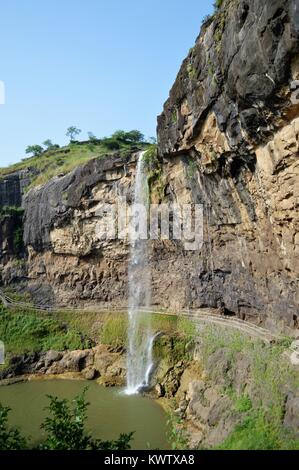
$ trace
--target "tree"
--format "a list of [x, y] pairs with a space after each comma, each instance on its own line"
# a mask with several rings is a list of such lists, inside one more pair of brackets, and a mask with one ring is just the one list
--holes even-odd
[[69, 137], [71, 142], [73, 142], [74, 141], [76, 136], [78, 136], [81, 132], [81, 130], [74, 126], [71, 126], [67, 129], [66, 136]]
[[53, 147], [53, 143], [52, 142], [50, 139], [48, 139], [44, 141], [43, 144], [47, 149], [49, 149]]
[[47, 150], [51, 150], [58, 149], [59, 147], [59, 145], [55, 144], [54, 145], [50, 139], [48, 139], [44, 141], [43, 144], [46, 148]]
[[[114, 441], [103, 441], [99, 439], [93, 439], [91, 435], [85, 430], [85, 426], [87, 418], [87, 409], [89, 404], [85, 399], [87, 388], [82, 393], [73, 400], [61, 399], [49, 395], [50, 403], [47, 409], [49, 413], [40, 427], [46, 431], [46, 438], [44, 442], [38, 446], [40, 450], [115, 450], [119, 451], [126, 450], [130, 450], [130, 443], [134, 433], [122, 434]], [[0, 404], [0, 450], [20, 450], [29, 448], [27, 441], [21, 434], [18, 429], [8, 426], [8, 416], [10, 409]]]
[[26, 148], [26, 154], [33, 154], [33, 156], [38, 156], [42, 154], [44, 150], [42, 146], [38, 145], [31, 145]]
[[130, 143], [144, 142], [144, 136], [141, 132], [137, 130], [133, 130], [128, 132], [121, 130], [117, 130], [112, 134], [111, 139], [116, 140], [121, 142]]
[[8, 424], [8, 416], [10, 408], [3, 406], [0, 402], [0, 450], [17, 450], [26, 449], [27, 446], [26, 439], [22, 436], [17, 428], [9, 427]]
[[40, 447], [44, 450], [129, 450], [133, 433], [127, 434], [121, 434], [116, 441], [105, 441], [94, 439], [85, 430], [85, 424], [87, 417], [87, 408], [89, 404], [85, 399], [85, 394], [87, 389], [85, 389], [82, 394], [76, 397], [72, 404], [66, 399], [59, 400], [57, 397], [49, 396], [50, 402], [48, 409], [50, 416], [46, 418], [41, 428], [45, 430], [47, 435], [46, 440]]
[[54, 145], [50, 139], [48, 139], [44, 141], [43, 144], [46, 148], [47, 150], [51, 150], [59, 148], [59, 145], [55, 144]]
[[144, 136], [140, 131], [136, 130], [132, 130], [132, 131], [126, 133], [126, 140], [133, 143], [137, 143], [144, 142]]
[[114, 132], [111, 137], [113, 139], [124, 142], [126, 141], [127, 133], [125, 131], [121, 130], [118, 130]]

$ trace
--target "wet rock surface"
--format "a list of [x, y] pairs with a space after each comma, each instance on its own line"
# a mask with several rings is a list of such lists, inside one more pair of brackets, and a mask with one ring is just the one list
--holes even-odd
[[[292, 335], [299, 324], [298, 293], [299, 253], [298, 179], [299, 125], [299, 106], [294, 100], [294, 84], [299, 78], [299, 24], [297, 2], [293, 0], [267, 0], [243, 1], [225, 0], [219, 11], [203, 25], [201, 33], [181, 68], [158, 122], [158, 146], [161, 163], [161, 193], [152, 195], [156, 202], [185, 204], [196, 203], [203, 205], [204, 240], [201, 249], [189, 252], [178, 240], [152, 241], [149, 254], [152, 277], [153, 304], [177, 311], [183, 308], [220, 308], [222, 312]], [[9, 248], [8, 235], [12, 229], [4, 224], [0, 231], [1, 252], [0, 261], [2, 285], [25, 280], [36, 303], [44, 305], [77, 306], [123, 306], [127, 304], [128, 288], [127, 272], [129, 248], [126, 240], [105, 240], [98, 235], [104, 228], [103, 210], [106, 204], [115, 204], [121, 195], [131, 204], [134, 186], [136, 153], [124, 159], [119, 155], [92, 160], [64, 176], [57, 176], [43, 186], [30, 190], [23, 199], [24, 213], [24, 239], [27, 256], [25, 264], [20, 266]]]

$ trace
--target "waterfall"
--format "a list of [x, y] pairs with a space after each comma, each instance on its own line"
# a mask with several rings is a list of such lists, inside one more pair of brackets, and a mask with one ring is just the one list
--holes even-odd
[[148, 386], [153, 365], [152, 352], [154, 337], [151, 328], [150, 314], [146, 310], [150, 308], [151, 288], [151, 282], [150, 271], [148, 263], [147, 216], [148, 212], [149, 194], [148, 183], [145, 168], [145, 163], [143, 159], [144, 152], [139, 152], [136, 174], [133, 210], [132, 214], [130, 234], [130, 257], [128, 273], [129, 277], [128, 339], [127, 362], [127, 383], [126, 394], [134, 394]]

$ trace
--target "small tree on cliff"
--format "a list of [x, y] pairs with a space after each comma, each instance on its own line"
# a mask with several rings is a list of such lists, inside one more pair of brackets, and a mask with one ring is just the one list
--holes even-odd
[[72, 142], [74, 141], [76, 136], [78, 136], [81, 132], [81, 130], [74, 126], [71, 126], [67, 129], [66, 136], [70, 138], [70, 142]]
[[31, 145], [26, 148], [26, 154], [32, 154], [34, 156], [38, 156], [42, 154], [44, 150], [42, 146], [38, 145]]

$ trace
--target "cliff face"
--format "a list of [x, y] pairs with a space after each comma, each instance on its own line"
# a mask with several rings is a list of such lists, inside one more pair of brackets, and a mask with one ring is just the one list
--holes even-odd
[[[299, 78], [299, 0], [225, 0], [220, 10], [204, 24], [196, 43], [183, 63], [158, 122], [158, 147], [161, 164], [160, 190], [155, 202], [202, 203], [204, 210], [204, 243], [201, 251], [187, 252], [181, 243], [173, 241], [155, 241], [151, 242], [150, 261], [152, 271], [153, 303], [173, 309], [211, 307], [272, 327], [283, 329], [298, 327], [299, 220], [298, 201], [299, 106], [296, 91]], [[30, 190], [24, 199], [24, 241], [28, 252], [27, 269], [28, 284], [40, 302], [67, 304], [98, 304], [109, 302], [120, 305], [127, 303], [127, 274], [129, 247], [127, 241], [117, 240], [106, 241], [98, 237], [97, 228], [103, 224], [100, 214], [104, 204], [116, 203], [120, 195], [131, 201], [134, 187], [136, 154], [129, 158], [113, 157], [93, 160], [62, 177], [55, 177], [46, 185]], [[4, 266], [2, 279], [7, 283], [14, 278]]]
[[[219, 303], [229, 310], [242, 316], [263, 319], [268, 325], [284, 323], [290, 326], [298, 326], [299, 221], [298, 214], [298, 194], [299, 106], [295, 91], [299, 77], [299, 1], [259, 0], [255, 1], [226, 1], [214, 17], [205, 23], [201, 33], [183, 64], [158, 122], [158, 144], [168, 182], [168, 191], [178, 202], [185, 199], [180, 188], [187, 188], [190, 200], [204, 204], [206, 232], [205, 246], [201, 253], [192, 253], [185, 277], [185, 285], [188, 292], [188, 301], [193, 306], [215, 306]], [[179, 165], [186, 170], [178, 177]]]
[[30, 190], [24, 199], [24, 241], [28, 251], [28, 278], [29, 286], [39, 301], [46, 304], [53, 302], [64, 304], [98, 304], [109, 302], [123, 305], [127, 299], [127, 269], [129, 248], [128, 243], [122, 240], [104, 240], [98, 233], [98, 228], [102, 227], [103, 220], [101, 215], [105, 204], [117, 204], [119, 198], [124, 197], [130, 202], [134, 184], [136, 153], [129, 158], [111, 157], [104, 159], [94, 159], [64, 176], [54, 178], [45, 185]]
[[25, 187], [30, 183], [30, 178], [33, 170], [28, 169], [9, 174], [0, 178], [0, 207], [6, 206], [13, 207], [17, 207], [21, 206], [22, 202], [22, 196], [24, 192]]

